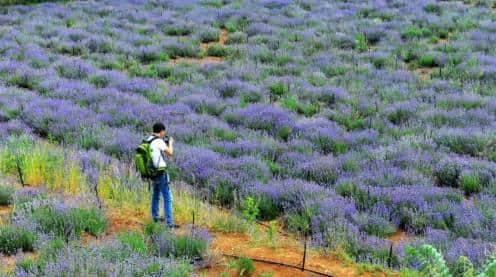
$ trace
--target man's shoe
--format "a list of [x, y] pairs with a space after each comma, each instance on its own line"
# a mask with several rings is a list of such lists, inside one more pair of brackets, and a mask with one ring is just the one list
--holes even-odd
[[172, 229], [176, 229], [180, 227], [179, 225], [175, 224], [169, 224], [168, 227]]

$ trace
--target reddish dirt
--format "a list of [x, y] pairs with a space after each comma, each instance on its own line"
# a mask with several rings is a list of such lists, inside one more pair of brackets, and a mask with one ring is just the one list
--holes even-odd
[[145, 224], [144, 220], [146, 217], [142, 212], [127, 208], [116, 208], [107, 210], [107, 214], [109, 221], [109, 226], [106, 233], [108, 235], [119, 233], [128, 230], [141, 230]]
[[[229, 254], [279, 262], [292, 265], [301, 265], [303, 253], [303, 247], [290, 239], [285, 239], [275, 248], [265, 246], [261, 246], [251, 242], [250, 238], [246, 235], [233, 233], [217, 233], [212, 243], [212, 248], [225, 254]], [[359, 272], [357, 268], [346, 264], [334, 257], [324, 255], [314, 250], [308, 250], [307, 257], [306, 268], [336, 276], [371, 276], [367, 273], [363, 274]], [[272, 272], [276, 276], [313, 276], [309, 273], [296, 269], [282, 266], [257, 262], [255, 263], [257, 272], [256, 276], [264, 271]], [[206, 274], [203, 276], [216, 276], [221, 272], [225, 271], [235, 275], [227, 266], [216, 266], [218, 267], [200, 270], [199, 273]], [[375, 276], [386, 276], [377, 273]]]
[[202, 58], [187, 58], [181, 57], [174, 59], [171, 60], [173, 64], [184, 63], [191, 63], [204, 65], [205, 64], [220, 63], [224, 61], [224, 59], [220, 57], [216, 57], [209, 56]]
[[4, 224], [5, 220], [5, 219], [8, 215], [12, 209], [12, 207], [10, 206], [0, 206], [0, 225]]
[[427, 80], [431, 79], [431, 75], [435, 68], [429, 68], [423, 67], [421, 68], [415, 69], [414, 72], [423, 80]]
[[392, 240], [393, 245], [396, 245], [401, 242], [413, 240], [411, 239], [414, 239], [403, 230], [399, 229], [396, 232], [389, 237], [388, 238], [391, 242]]

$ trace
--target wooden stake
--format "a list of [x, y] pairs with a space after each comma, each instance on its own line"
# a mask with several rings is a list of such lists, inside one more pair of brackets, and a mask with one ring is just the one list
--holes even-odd
[[305, 271], [306, 256], [307, 254], [307, 238], [305, 235], [304, 248], [303, 259], [302, 266], [301, 270], [304, 271]]
[[26, 185], [24, 181], [22, 169], [20, 162], [20, 160], [18, 156], [16, 158], [16, 166], [20, 181], [22, 186], [24, 187]]
[[393, 243], [391, 243], [388, 257], [388, 267], [391, 268], [392, 262], [393, 247]]

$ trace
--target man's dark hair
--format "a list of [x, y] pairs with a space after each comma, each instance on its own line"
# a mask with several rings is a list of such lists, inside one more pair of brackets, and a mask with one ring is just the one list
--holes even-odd
[[166, 130], [165, 125], [163, 123], [159, 122], [158, 122], [153, 125], [153, 133], [160, 133], [162, 131]]

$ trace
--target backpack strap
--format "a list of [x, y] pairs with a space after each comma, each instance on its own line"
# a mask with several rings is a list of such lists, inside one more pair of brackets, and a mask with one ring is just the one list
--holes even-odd
[[159, 138], [159, 137], [154, 135], [150, 137], [143, 140], [144, 143], [148, 143], [150, 144], [155, 140]]

